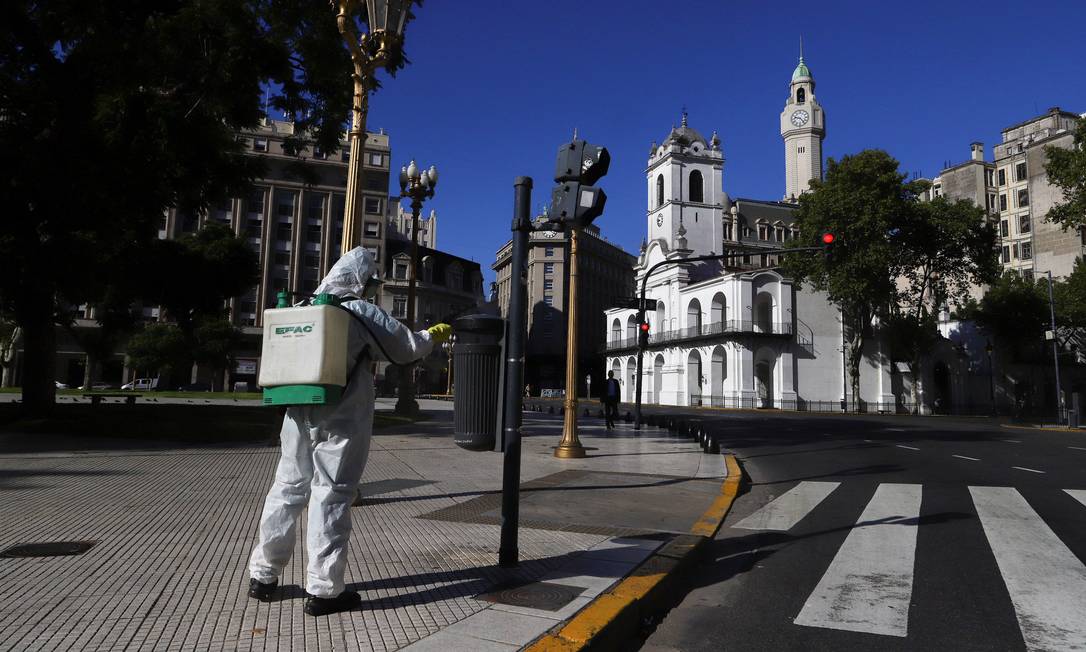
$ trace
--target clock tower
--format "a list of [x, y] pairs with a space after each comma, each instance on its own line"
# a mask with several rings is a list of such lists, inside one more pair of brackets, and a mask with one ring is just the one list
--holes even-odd
[[723, 215], [728, 200], [723, 191], [722, 178], [724, 159], [720, 139], [715, 131], [708, 141], [695, 129], [688, 125], [687, 116], [684, 110], [680, 126], [672, 129], [661, 145], [651, 144], [646, 172], [647, 190], [648, 239], [665, 242], [669, 250], [689, 249], [698, 254], [721, 253], [723, 244]]
[[781, 133], [785, 146], [786, 182], [785, 201], [795, 201], [799, 195], [809, 190], [809, 180], [822, 178], [822, 142], [825, 135], [825, 118], [823, 110], [814, 96], [815, 82], [800, 52], [798, 64], [792, 75], [789, 98], [781, 115]]

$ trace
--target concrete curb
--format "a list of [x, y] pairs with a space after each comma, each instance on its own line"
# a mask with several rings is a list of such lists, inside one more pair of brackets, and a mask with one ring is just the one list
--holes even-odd
[[689, 534], [680, 535], [651, 555], [613, 588], [599, 595], [574, 616], [524, 648], [530, 652], [562, 652], [591, 649], [600, 650], [617, 648], [647, 616], [672, 606], [682, 574], [696, 563], [701, 553], [718, 531], [739, 491], [742, 473], [734, 455], [725, 455], [728, 474], [722, 485], [720, 494], [692, 527]]

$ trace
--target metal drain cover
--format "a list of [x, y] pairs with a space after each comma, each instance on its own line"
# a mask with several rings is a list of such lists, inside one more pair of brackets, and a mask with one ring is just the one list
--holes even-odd
[[60, 542], [49, 542], [22, 544], [15, 545], [0, 551], [0, 557], [7, 558], [25, 558], [81, 555], [95, 545], [95, 541], [62, 541]]
[[498, 585], [490, 592], [478, 595], [476, 599], [496, 603], [550, 611], [557, 611], [571, 602], [584, 591], [584, 587], [579, 587], [549, 582], [533, 582], [533, 583], [514, 585]]

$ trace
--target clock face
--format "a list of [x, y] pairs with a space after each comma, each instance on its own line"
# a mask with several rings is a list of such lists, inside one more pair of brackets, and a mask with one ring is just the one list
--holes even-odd
[[662, 215], [658, 215], [656, 219], [656, 222], [657, 226], [662, 226], [663, 222], [663, 217]]
[[548, 238], [554, 238], [558, 236], [557, 232], [553, 231], [547, 231], [543, 232], [543, 237]]
[[795, 126], [799, 127], [805, 125], [809, 119], [809, 115], [807, 111], [803, 110], [796, 110], [791, 116], [791, 123]]
[[590, 158], [586, 158], [583, 160], [582, 167], [582, 171], [587, 171], [593, 164], [593, 160]]

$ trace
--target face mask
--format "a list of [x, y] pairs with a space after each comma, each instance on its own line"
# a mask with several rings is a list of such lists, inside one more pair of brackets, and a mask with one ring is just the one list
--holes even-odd
[[363, 290], [363, 298], [369, 300], [375, 299], [380, 293], [382, 282], [375, 278], [371, 278], [366, 284]]

